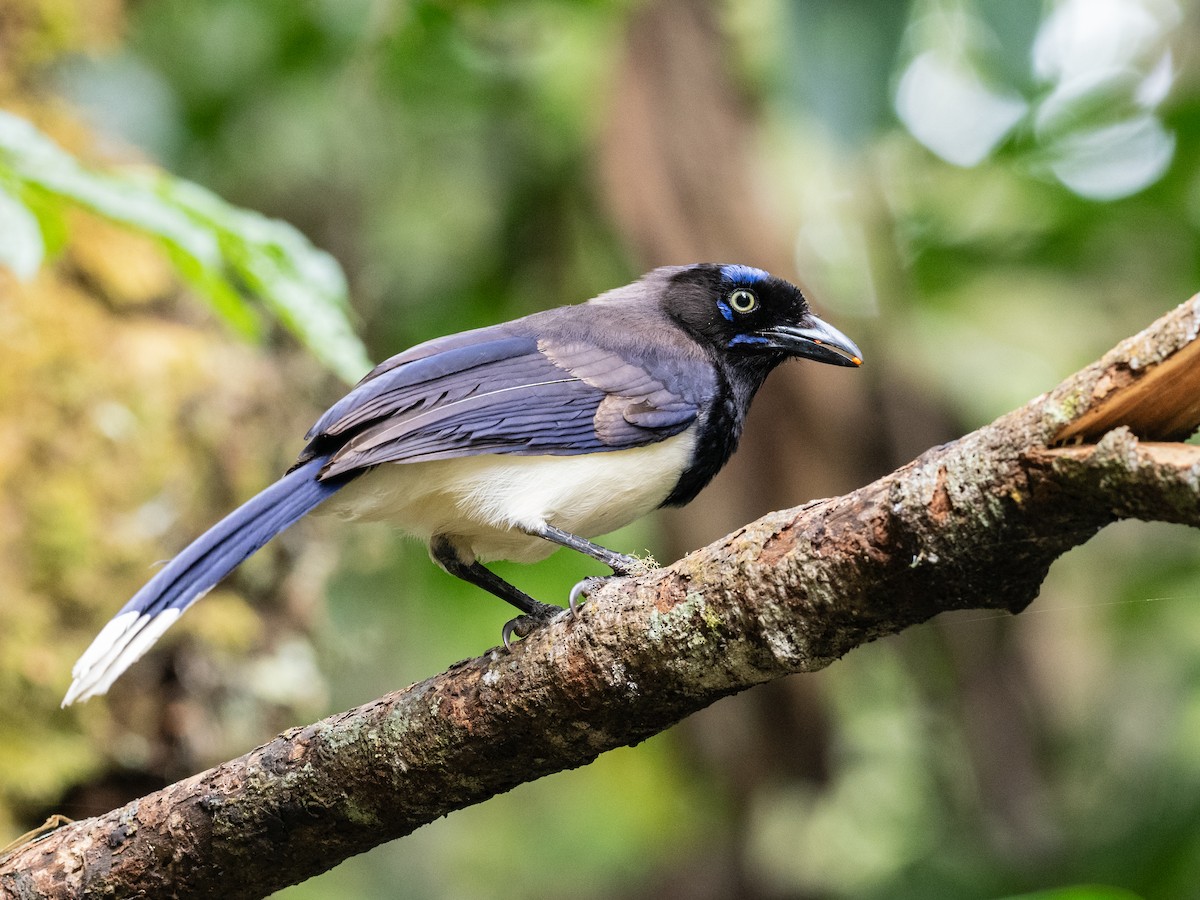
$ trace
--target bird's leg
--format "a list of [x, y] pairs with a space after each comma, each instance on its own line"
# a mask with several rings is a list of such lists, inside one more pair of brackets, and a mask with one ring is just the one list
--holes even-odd
[[584, 538], [551, 525], [544, 523], [536, 528], [527, 530], [530, 534], [585, 554], [608, 566], [616, 575], [627, 576], [640, 572], [644, 567], [641, 561], [631, 556], [621, 554], [594, 543]]
[[[551, 525], [544, 523], [535, 529], [529, 529], [527, 533], [588, 555], [611, 568], [616, 576], [627, 576], [641, 573], [653, 568], [653, 561], [648, 565], [645, 561], [610, 550], [584, 538]], [[606, 579], [602, 577], [588, 577], [577, 583], [570, 591], [568, 605], [572, 615], [575, 615], [581, 597], [586, 597], [594, 588], [603, 583]]]
[[434, 561], [450, 574], [487, 591], [516, 607], [523, 614], [505, 623], [501, 635], [506, 649], [510, 649], [511, 638], [515, 635], [520, 638], [525, 637], [556, 614], [562, 611], [561, 607], [540, 602], [512, 585], [477, 561], [465, 562], [449, 538], [438, 535], [430, 543], [430, 554]]

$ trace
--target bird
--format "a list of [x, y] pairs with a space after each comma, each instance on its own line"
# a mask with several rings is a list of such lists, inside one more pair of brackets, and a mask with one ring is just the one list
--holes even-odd
[[[621, 577], [639, 571], [642, 561], [591, 541], [660, 508], [686, 505], [712, 480], [736, 449], [753, 398], [771, 371], [790, 357], [853, 368], [863, 363], [856, 343], [814, 314], [800, 288], [759, 268], [738, 264], [702, 263], [656, 268], [634, 282], [586, 301], [427, 341], [381, 362], [315, 422], [294, 465], [274, 483], [213, 526], [160, 569], [101, 630], [77, 662], [62, 706], [103, 694], [196, 601], [269, 540], [314, 509], [345, 520], [385, 520], [426, 543], [432, 560], [444, 570], [507, 601], [521, 613], [503, 627], [505, 647], [562, 610], [536, 600], [483, 565], [494, 560], [537, 562], [563, 546], [595, 558]], [[571, 591], [570, 607], [595, 584], [590, 578]]]

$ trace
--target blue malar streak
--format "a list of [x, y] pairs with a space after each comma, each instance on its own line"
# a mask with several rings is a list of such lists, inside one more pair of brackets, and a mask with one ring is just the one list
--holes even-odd
[[757, 335], [738, 334], [727, 343], [731, 347], [738, 344], [764, 344], [768, 343], [768, 338]]

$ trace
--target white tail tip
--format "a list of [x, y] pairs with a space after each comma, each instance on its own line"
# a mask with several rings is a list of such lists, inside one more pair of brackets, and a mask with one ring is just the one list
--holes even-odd
[[104, 627], [72, 669], [73, 681], [62, 702], [62, 707], [105, 693], [117, 677], [145, 653], [180, 615], [181, 609], [171, 608], [152, 616], [132, 611], [118, 615]]

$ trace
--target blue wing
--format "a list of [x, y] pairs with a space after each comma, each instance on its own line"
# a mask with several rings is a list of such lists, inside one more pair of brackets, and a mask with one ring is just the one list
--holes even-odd
[[577, 340], [536, 338], [499, 327], [453, 336], [454, 345], [430, 354], [422, 346], [416, 358], [383, 364], [315, 424], [308, 453], [330, 452], [331, 458], [321, 477], [334, 476], [386, 462], [412, 462], [480, 454], [561, 455], [606, 451], [645, 445], [678, 434], [694, 422], [713, 387], [702, 368], [699, 378], [683, 379], [648, 360], [627, 360], [628, 353]]

